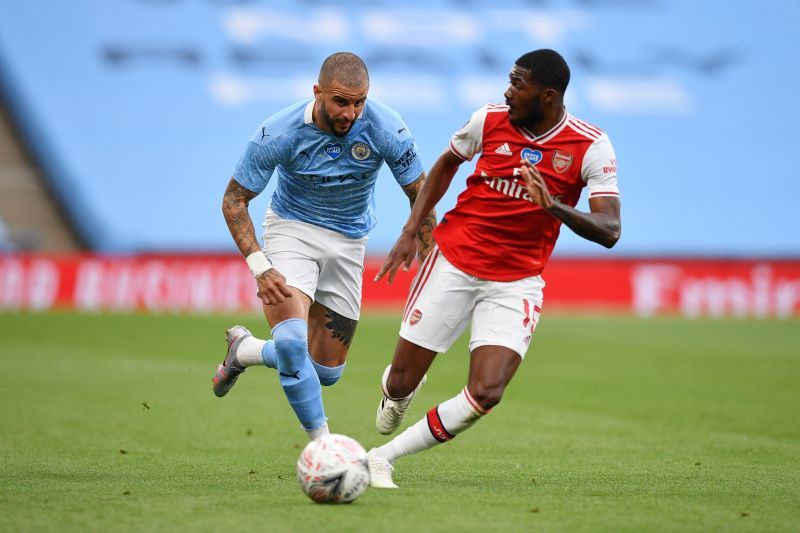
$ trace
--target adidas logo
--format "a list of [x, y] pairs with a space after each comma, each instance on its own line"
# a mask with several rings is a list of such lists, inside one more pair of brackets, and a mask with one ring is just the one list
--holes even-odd
[[504, 143], [496, 149], [495, 152], [496, 153], [503, 155], [510, 156], [512, 155], [512, 150], [511, 152], [509, 145], [506, 143]]

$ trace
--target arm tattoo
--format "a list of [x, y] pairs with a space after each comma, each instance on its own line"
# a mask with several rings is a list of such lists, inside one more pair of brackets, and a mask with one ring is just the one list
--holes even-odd
[[423, 221], [418, 231], [418, 235], [417, 239], [419, 251], [418, 257], [420, 266], [431, 251], [435, 244], [433, 236], [433, 231], [437, 224], [435, 211], [432, 211]]
[[[419, 228], [417, 235], [418, 258], [420, 265], [434, 247], [433, 229], [437, 226], [435, 209], [432, 209], [422, 222]], [[410, 184], [403, 187], [404, 192], [408, 196], [410, 203], [412, 209], [420, 191], [425, 182], [425, 176], [423, 172], [420, 178]]]
[[248, 211], [249, 201], [258, 195], [238, 184], [235, 180], [231, 178], [224, 195], [222, 209], [229, 230], [241, 253], [245, 256], [260, 249], [255, 233], [254, 227]]
[[326, 309], [326, 315], [329, 320], [324, 326], [328, 329], [332, 331], [332, 338], [339, 340], [345, 347], [349, 348], [353, 338], [358, 322], [359, 321], [347, 318], [327, 308]]

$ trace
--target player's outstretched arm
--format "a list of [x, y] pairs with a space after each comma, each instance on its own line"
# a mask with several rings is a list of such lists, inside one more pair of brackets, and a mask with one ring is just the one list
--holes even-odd
[[619, 239], [621, 234], [620, 203], [619, 199], [615, 197], [603, 197], [589, 198], [590, 213], [583, 212], [562, 203], [552, 197], [543, 178], [534, 165], [527, 160], [523, 160], [521, 172], [526, 184], [527, 191], [533, 202], [537, 204], [564, 223], [573, 231], [580, 236], [609, 248], [613, 247]]
[[454, 154], [450, 150], [446, 150], [437, 160], [421, 187], [416, 199], [413, 204], [411, 213], [398, 239], [374, 280], [379, 281], [384, 275], [389, 274], [388, 280], [390, 284], [401, 264], [405, 270], [409, 270], [416, 251], [415, 239], [423, 223], [432, 212], [435, 206], [447, 190], [454, 176], [463, 160]]
[[[416, 239], [418, 260], [421, 265], [432, 249], [434, 245], [433, 232], [437, 222], [435, 209], [431, 209], [429, 213], [423, 220], [418, 229]], [[403, 187], [404, 192], [408, 196], [412, 210], [426, 179], [424, 171], [417, 180]]]
[[[260, 252], [260, 247], [257, 240], [252, 220], [248, 211], [249, 202], [258, 195], [243, 187], [231, 177], [223, 198], [222, 210], [230, 232], [240, 251], [246, 258], [255, 252]], [[285, 283], [285, 277], [275, 269], [271, 268], [256, 277], [259, 298], [267, 305], [273, 305], [282, 302], [293, 295]]]

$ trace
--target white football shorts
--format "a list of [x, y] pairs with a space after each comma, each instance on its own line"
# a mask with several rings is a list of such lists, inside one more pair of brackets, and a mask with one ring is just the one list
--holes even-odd
[[360, 312], [365, 250], [367, 238], [351, 239], [337, 232], [307, 223], [281, 218], [269, 208], [263, 226], [264, 252], [279, 272], [285, 276], [287, 284], [298, 289], [320, 304], [350, 319], [359, 320]]
[[413, 343], [436, 352], [446, 352], [462, 333], [471, 319], [470, 352], [483, 345], [497, 345], [509, 348], [524, 358], [540, 315], [543, 298], [544, 280], [538, 275], [511, 282], [503, 282], [484, 280], [463, 272], [448, 261], [436, 247], [426, 259], [413, 282], [403, 315], [400, 336]]

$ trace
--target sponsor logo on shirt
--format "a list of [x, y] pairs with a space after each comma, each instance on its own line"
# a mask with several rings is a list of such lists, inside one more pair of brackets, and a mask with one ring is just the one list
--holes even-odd
[[334, 160], [341, 156], [343, 148], [342, 143], [329, 143], [324, 146], [325, 152], [330, 158]]
[[405, 172], [417, 158], [417, 154], [414, 147], [412, 146], [398, 159], [390, 164], [391, 166], [397, 168], [402, 168]]
[[530, 148], [524, 148], [521, 153], [521, 157], [529, 161], [535, 165], [541, 161], [543, 157], [541, 150], [534, 150]]
[[481, 174], [484, 179], [484, 181], [489, 187], [515, 199], [522, 199], [528, 201], [532, 201], [523, 182], [520, 178], [515, 178], [491, 177], [484, 173]]
[[503, 143], [503, 144], [496, 149], [495, 148], [495, 153], [507, 156], [511, 156], [512, 152], [509, 147], [508, 143]]
[[369, 158], [371, 154], [371, 148], [366, 144], [361, 142], [357, 142], [352, 146], [351, 150], [351, 154], [353, 158], [359, 161], [363, 161]]
[[616, 173], [617, 171], [616, 159], [611, 159], [608, 166], [604, 166], [603, 169], [603, 173], [606, 174]]
[[552, 160], [552, 165], [554, 169], [557, 173], [562, 174], [568, 170], [573, 162], [573, 158], [572, 154], [565, 152], [557, 151], [554, 152]]
[[369, 172], [334, 175], [330, 176], [303, 174], [297, 174], [298, 178], [304, 181], [309, 185], [315, 187], [323, 186], [331, 184], [336, 185], [344, 183], [358, 182], [371, 179], [375, 175], [376, 171], [371, 171]]

